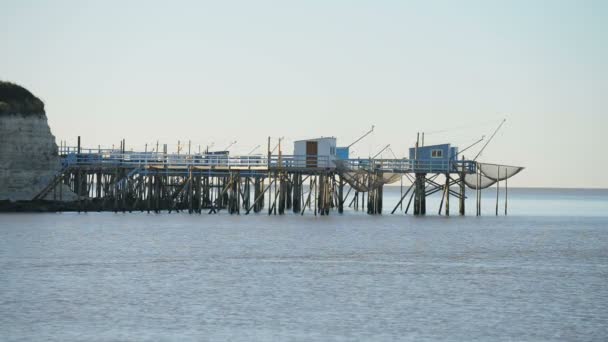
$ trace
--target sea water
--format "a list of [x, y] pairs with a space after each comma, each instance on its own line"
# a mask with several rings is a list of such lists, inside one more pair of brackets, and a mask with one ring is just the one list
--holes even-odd
[[[509, 189], [508, 216], [495, 216], [496, 190], [485, 190], [482, 202], [483, 217], [474, 217], [474, 202], [469, 199], [466, 217], [458, 217], [458, 202], [452, 197], [450, 217], [438, 216], [439, 196], [430, 197], [426, 217], [403, 215], [407, 202], [391, 216], [402, 189], [386, 187], [383, 216], [371, 216], [349, 209], [343, 215], [315, 216], [311, 211], [302, 216], [237, 215], [117, 213], [0, 214], [0, 341], [292, 341], [436, 341], [546, 341], [551, 340], [602, 341], [608, 339], [608, 190]], [[500, 190], [499, 213], [504, 214], [504, 193]]]

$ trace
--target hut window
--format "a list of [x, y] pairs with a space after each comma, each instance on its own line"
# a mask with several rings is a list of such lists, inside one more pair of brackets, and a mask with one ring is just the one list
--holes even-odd
[[431, 150], [431, 157], [434, 158], [442, 158], [443, 156], [443, 150], [437, 149], [433, 150]]

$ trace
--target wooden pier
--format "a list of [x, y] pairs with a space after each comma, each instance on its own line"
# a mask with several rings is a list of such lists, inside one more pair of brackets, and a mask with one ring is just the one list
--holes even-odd
[[[216, 214], [223, 211], [233, 214], [265, 213], [269, 215], [281, 215], [291, 212], [297, 214], [328, 215], [333, 212], [343, 213], [346, 207], [373, 215], [383, 214], [383, 189], [385, 185], [401, 179], [411, 180], [411, 184], [403, 193], [397, 205], [391, 209], [391, 215], [405, 206], [404, 214], [423, 215], [427, 214], [426, 197], [438, 193], [442, 196], [438, 214], [450, 215], [450, 203], [457, 203], [459, 215], [465, 215], [466, 189], [470, 179], [480, 180], [478, 163], [470, 160], [426, 161], [407, 159], [355, 159], [333, 160], [319, 156], [257, 155], [253, 156], [230, 156], [226, 154], [192, 153], [184, 154], [163, 152], [126, 152], [123, 143], [120, 149], [106, 150], [62, 147], [59, 153], [62, 158], [63, 168], [56, 176], [34, 199], [62, 200], [62, 184], [67, 185], [78, 197], [73, 206], [76, 211], [153, 212], [179, 212]], [[480, 196], [476, 190], [476, 206], [480, 209]], [[450, 202], [453, 197], [458, 202]]]

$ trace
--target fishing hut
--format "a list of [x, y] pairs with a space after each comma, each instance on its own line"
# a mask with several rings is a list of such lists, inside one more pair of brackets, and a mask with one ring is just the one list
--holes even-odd
[[295, 157], [302, 160], [302, 165], [308, 167], [335, 167], [336, 153], [336, 137], [321, 137], [319, 138], [300, 140], [295, 141], [293, 148]]
[[[409, 159], [411, 160], [413, 177], [411, 187], [406, 194], [413, 188], [412, 196], [414, 200], [414, 204], [413, 211], [415, 215], [426, 215], [426, 197], [437, 192], [442, 192], [442, 198], [439, 213], [441, 213], [445, 200], [445, 215], [450, 215], [450, 196], [456, 196], [459, 200], [459, 213], [464, 216], [465, 208], [465, 192], [463, 179], [465, 174], [475, 172], [475, 164], [464, 160], [459, 161], [457, 158], [459, 148], [448, 143], [442, 144], [423, 146], [419, 146], [417, 141], [416, 146], [409, 148]], [[436, 180], [442, 175], [445, 180], [442, 185]], [[457, 186], [459, 191], [452, 190], [452, 186]], [[408, 211], [411, 204], [411, 199], [407, 206], [406, 211]]]
[[349, 159], [350, 155], [350, 149], [347, 145], [346, 147], [336, 147], [336, 158], [339, 160], [345, 160]]

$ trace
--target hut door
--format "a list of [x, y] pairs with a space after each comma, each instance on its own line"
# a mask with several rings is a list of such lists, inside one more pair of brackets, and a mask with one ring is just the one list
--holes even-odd
[[306, 166], [309, 167], [317, 167], [318, 142], [316, 141], [307, 141], [306, 144]]

